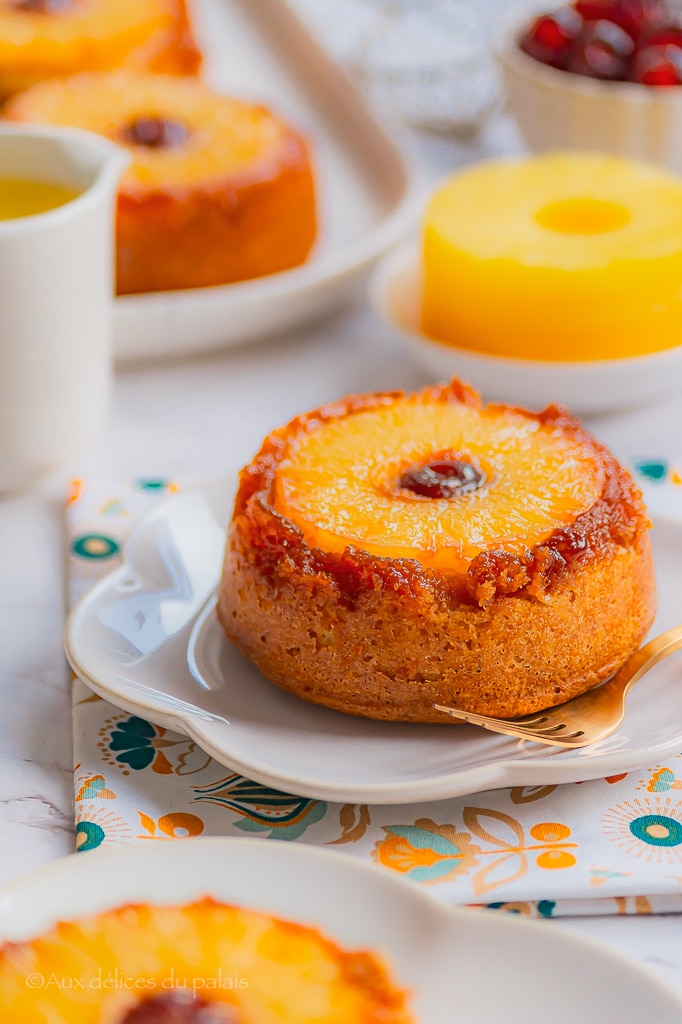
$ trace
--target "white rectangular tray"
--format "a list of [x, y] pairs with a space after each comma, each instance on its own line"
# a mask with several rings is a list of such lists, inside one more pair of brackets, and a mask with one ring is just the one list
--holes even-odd
[[251, 281], [218, 287], [120, 297], [115, 301], [114, 348], [117, 361], [126, 364], [219, 349], [293, 328], [340, 305], [372, 264], [413, 226], [421, 193], [420, 176], [411, 158], [395, 140], [395, 133], [377, 121], [341, 68], [324, 52], [284, 0], [196, 0], [192, 18], [205, 59], [204, 77], [218, 90], [272, 107], [311, 139], [318, 187], [320, 237], [308, 262], [299, 268]]

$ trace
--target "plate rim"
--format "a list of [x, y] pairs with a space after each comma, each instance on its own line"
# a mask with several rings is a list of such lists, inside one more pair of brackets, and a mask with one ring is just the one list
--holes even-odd
[[[201, 482], [160, 499], [135, 520], [122, 546], [120, 565], [105, 576], [84, 594], [69, 613], [64, 630], [64, 648], [67, 660], [78, 677], [94, 692], [121, 709], [188, 736], [217, 762], [260, 784], [294, 795], [337, 803], [370, 803], [384, 806], [449, 799], [514, 786], [550, 785], [598, 780], [622, 772], [630, 772], [645, 766], [641, 756], [626, 759], [617, 752], [605, 752], [595, 759], [584, 752], [590, 748], [581, 748], [573, 760], [552, 759], [553, 751], [538, 759], [505, 757], [422, 779], [359, 785], [317, 780], [289, 771], [276, 771], [256, 759], [235, 755], [212, 737], [212, 722], [195, 715], [155, 703], [151, 695], [132, 693], [136, 684], [132, 681], [120, 691], [97, 678], [79, 656], [77, 640], [78, 625], [92, 603], [130, 571], [128, 553], [153, 521], [163, 517], [168, 506], [185, 496], [197, 493], [204, 497], [220, 488], [228, 495], [233, 482], [232, 476], [223, 475]], [[656, 760], [678, 748], [682, 742], [681, 725], [679, 733], [664, 742], [646, 748], [646, 756]], [[654, 522], [666, 523], [679, 532], [682, 528], [682, 520], [670, 514], [650, 513]], [[193, 624], [203, 612], [206, 602], [190, 620]]]
[[388, 291], [395, 280], [402, 272], [414, 285], [419, 271], [419, 240], [414, 236], [399, 243], [384, 254], [370, 277], [369, 296], [374, 309], [400, 334], [416, 345], [453, 354], [460, 358], [492, 368], [496, 367], [515, 372], [560, 375], [568, 375], [578, 378], [591, 374], [601, 376], [650, 368], [677, 367], [682, 361], [682, 346], [678, 345], [639, 355], [609, 359], [581, 360], [542, 360], [498, 354], [465, 347], [420, 332], [418, 323], [397, 317], [391, 307]]

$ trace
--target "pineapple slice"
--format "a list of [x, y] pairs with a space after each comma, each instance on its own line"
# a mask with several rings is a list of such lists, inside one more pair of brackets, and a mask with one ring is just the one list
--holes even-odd
[[641, 355], [679, 345], [682, 328], [682, 180], [658, 167], [614, 156], [573, 153], [557, 153], [521, 159], [492, 161], [461, 172], [433, 195], [424, 221], [422, 328], [432, 339], [505, 357], [552, 361], [603, 360]]
[[403, 993], [393, 987], [383, 966], [371, 953], [345, 953], [314, 929], [276, 919], [261, 913], [204, 900], [180, 907], [127, 906], [78, 921], [61, 924], [35, 940], [0, 949], [0, 1021], [9, 1024], [218, 1024], [411, 1024]]
[[[276, 475], [273, 508], [300, 527], [308, 547], [338, 554], [349, 546], [389, 559], [416, 559], [425, 567], [449, 573], [464, 573], [479, 552], [498, 548], [522, 556], [598, 502], [606, 480], [603, 467], [594, 457], [594, 442], [552, 415], [546, 418], [496, 404], [482, 408], [472, 399], [457, 402], [446, 388], [434, 401], [434, 390], [428, 390], [380, 406], [317, 424], [292, 435]], [[426, 496], [413, 488], [408, 478], [416, 472], [441, 461], [473, 468], [469, 487], [455, 488], [452, 496]]]
[[0, 0], [0, 96], [4, 97], [46, 79], [71, 75], [79, 72], [127, 67], [177, 74], [195, 74], [202, 60], [191, 34], [184, 0]]
[[[286, 141], [287, 127], [265, 108], [215, 93], [197, 80], [124, 71], [65, 78], [44, 83], [13, 99], [7, 106], [6, 115], [10, 120], [38, 122], [75, 127], [97, 133], [130, 148], [133, 160], [121, 178], [121, 187], [132, 200], [136, 194], [142, 199], [155, 189], [162, 193], [176, 189], [188, 190], [194, 185], [219, 188], [226, 177], [248, 169], [254, 164], [274, 158], [278, 147]], [[140, 122], [167, 126], [168, 139], [145, 139], [135, 135]]]

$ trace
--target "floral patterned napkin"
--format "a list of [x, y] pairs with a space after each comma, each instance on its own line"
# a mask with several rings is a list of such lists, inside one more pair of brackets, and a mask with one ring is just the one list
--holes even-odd
[[[256, 835], [342, 849], [427, 886], [447, 903], [494, 907], [535, 916], [682, 912], [682, 751], [665, 762], [634, 772], [587, 783], [499, 790], [437, 802], [396, 806], [339, 805], [287, 795], [249, 780], [214, 761], [191, 740], [117, 709], [74, 680], [73, 703], [77, 850], [203, 835], [237, 836]], [[148, 478], [110, 486], [100, 481], [74, 481], [67, 503], [68, 593], [72, 604], [99, 578], [116, 567], [129, 525], [158, 497], [178, 489], [172, 481]], [[682, 520], [682, 472], [661, 458], [632, 463], [652, 512], [670, 512]]]

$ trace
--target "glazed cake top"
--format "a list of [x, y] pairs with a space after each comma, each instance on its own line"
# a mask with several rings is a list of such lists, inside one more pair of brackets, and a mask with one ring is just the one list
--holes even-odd
[[[10, 100], [6, 114], [12, 120], [33, 121], [77, 127], [97, 133], [129, 148], [133, 159], [121, 179], [127, 192], [173, 189], [187, 190], [197, 185], [207, 190], [216, 185], [224, 190], [226, 177], [231, 176], [235, 185], [271, 178], [283, 156], [295, 153], [292, 130], [266, 108], [215, 93], [196, 79], [164, 75], [151, 75], [124, 70], [112, 72], [98, 72], [41, 82]], [[166, 129], [156, 138], [148, 134], [151, 122]]]
[[[291, 437], [277, 470], [273, 506], [300, 528], [309, 546], [336, 553], [352, 545], [380, 557], [416, 559], [426, 567], [448, 572], [464, 572], [475, 555], [494, 546], [516, 554], [536, 546], [559, 528], [572, 522], [600, 499], [606, 471], [585, 440], [556, 422], [545, 422], [527, 413], [498, 406], [480, 407], [477, 403], [424, 392], [328, 421]], [[427, 465], [467, 462], [477, 471], [479, 485], [464, 493], [432, 497], [410, 488], [406, 475]]]
[[[290, 558], [307, 558], [313, 571], [334, 571], [338, 561], [352, 559], [376, 573], [399, 571], [413, 577], [420, 573], [462, 583], [481, 604], [499, 592], [510, 593], [525, 589], [540, 596], [575, 560], [602, 555], [620, 545], [630, 545], [649, 525], [641, 496], [627, 472], [607, 450], [561, 409], [551, 406], [539, 414], [496, 404], [483, 406], [477, 393], [455, 381], [408, 396], [399, 392], [349, 397], [300, 417], [269, 435], [255, 460], [243, 471], [234, 514], [248, 513], [252, 500], [275, 517]], [[464, 482], [446, 497], [433, 490], [430, 466], [455, 465]], [[275, 558], [275, 536], [265, 545]]]
[[66, 74], [79, 67], [93, 66], [91, 62], [106, 55], [111, 58], [117, 56], [121, 64], [133, 47], [146, 43], [155, 32], [171, 32], [177, 28], [180, 5], [174, 0], [0, 0], [0, 64], [3, 74], [14, 71]]

